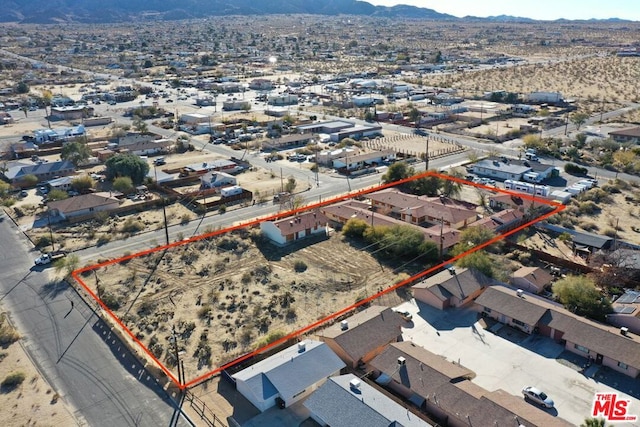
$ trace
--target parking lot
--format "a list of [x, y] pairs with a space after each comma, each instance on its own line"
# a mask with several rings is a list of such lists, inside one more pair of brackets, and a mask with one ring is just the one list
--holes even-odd
[[[540, 409], [564, 419], [575, 425], [580, 425], [590, 414], [595, 392], [616, 391], [631, 399], [629, 414], [640, 415], [640, 386], [636, 380], [594, 365], [583, 374], [580, 369], [587, 360], [566, 351], [563, 346], [545, 337], [527, 335], [506, 326], [495, 334], [484, 329], [477, 321], [477, 313], [470, 310], [450, 309], [444, 312], [413, 300], [396, 308], [412, 313], [412, 321], [407, 328], [403, 328], [403, 338], [460, 364], [474, 371], [477, 375], [472, 381], [488, 390], [502, 389], [516, 396], [522, 396], [521, 390], [527, 386], [534, 386], [546, 392], [555, 402], [555, 409]], [[640, 426], [638, 422], [623, 424], [627, 426]]]

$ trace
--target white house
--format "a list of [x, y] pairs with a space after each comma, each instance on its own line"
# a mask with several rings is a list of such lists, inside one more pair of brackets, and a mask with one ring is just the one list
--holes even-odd
[[211, 171], [201, 176], [201, 188], [215, 188], [224, 186], [229, 185], [237, 185], [237, 179], [233, 176], [223, 172]]
[[306, 340], [292, 346], [233, 375], [237, 390], [257, 408], [263, 412], [276, 405], [276, 400], [280, 398], [286, 407], [306, 397], [323, 384], [331, 376], [338, 375], [341, 369], [346, 366], [330, 348], [327, 344], [317, 341]]
[[305, 237], [328, 232], [328, 225], [329, 219], [323, 214], [317, 211], [311, 211], [300, 213], [293, 216], [274, 221], [265, 221], [260, 224], [260, 228], [263, 234], [272, 241], [277, 244], [282, 245], [298, 240]]

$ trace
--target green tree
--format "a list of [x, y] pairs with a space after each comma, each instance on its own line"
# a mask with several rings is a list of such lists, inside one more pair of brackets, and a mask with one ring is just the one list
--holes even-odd
[[408, 178], [415, 173], [414, 169], [404, 162], [397, 162], [388, 167], [387, 171], [382, 177], [382, 182], [385, 184], [398, 181], [404, 179]]
[[[460, 233], [459, 242], [450, 250], [451, 254], [455, 256], [463, 253], [471, 249], [496, 237], [495, 233], [487, 228], [471, 226], [467, 228]], [[495, 251], [501, 247], [501, 241], [491, 243], [490, 249]]]
[[[580, 427], [607, 427], [606, 420], [602, 418], [586, 418], [583, 423], [581, 423]], [[610, 423], [608, 427], [613, 427]]]
[[133, 189], [133, 183], [131, 178], [127, 176], [122, 176], [114, 179], [113, 184], [113, 188], [117, 191], [122, 192], [120, 193], [126, 194], [130, 193]]
[[137, 116], [134, 119], [132, 124], [135, 130], [140, 133], [145, 133], [148, 131], [148, 127], [146, 123], [141, 117]]
[[39, 181], [38, 177], [32, 174], [28, 174], [21, 180], [24, 185], [28, 187], [32, 187], [36, 185]]
[[0, 198], [4, 198], [8, 196], [9, 195], [9, 191], [11, 187], [11, 185], [5, 182], [0, 180]]
[[430, 197], [437, 196], [443, 184], [443, 180], [436, 176], [427, 176], [420, 178], [416, 179], [409, 182], [408, 185], [410, 192], [416, 195], [420, 196], [425, 195]]
[[94, 187], [94, 181], [89, 175], [83, 175], [75, 178], [71, 181], [71, 187], [76, 191], [81, 192], [85, 192], [90, 189]]
[[61, 159], [70, 161], [76, 166], [87, 160], [92, 154], [91, 150], [87, 144], [79, 141], [74, 141], [63, 145], [62, 150], [60, 155]]
[[585, 123], [589, 117], [589, 115], [585, 113], [581, 112], [576, 112], [570, 115], [570, 121], [575, 125], [577, 130], [579, 130], [581, 126], [581, 125]]
[[408, 113], [408, 118], [409, 116], [410, 121], [414, 122], [416, 128], [419, 127], [421, 114], [419, 110], [412, 106]]
[[594, 281], [587, 276], [578, 276], [570, 275], [555, 282], [552, 287], [554, 295], [567, 309], [579, 315], [589, 317], [596, 320], [604, 321], [607, 314], [611, 313], [612, 309], [611, 304], [596, 287]]
[[67, 199], [69, 197], [68, 193], [62, 190], [56, 189], [52, 189], [47, 195], [47, 199], [50, 201], [54, 201]]
[[[441, 188], [442, 194], [448, 197], [455, 197], [461, 194], [462, 188], [462, 184], [456, 181], [448, 179], [443, 179]], [[453, 170], [450, 175], [456, 178], [462, 179], [463, 177], [461, 173]]]
[[26, 83], [22, 81], [16, 85], [16, 92], [19, 94], [25, 94], [29, 93], [30, 89], [29, 85]]
[[342, 231], [345, 236], [349, 237], [358, 238], [362, 238], [366, 230], [369, 226], [365, 220], [357, 218], [350, 218], [343, 227]]
[[106, 171], [107, 179], [111, 180], [123, 176], [130, 177], [133, 183], [137, 185], [143, 182], [149, 170], [149, 166], [147, 162], [135, 155], [127, 153], [117, 154], [106, 161]]
[[493, 262], [489, 255], [483, 250], [479, 250], [463, 257], [456, 262], [456, 265], [462, 268], [473, 268], [481, 272], [486, 276], [491, 278], [494, 277]]
[[50, 112], [51, 114], [50, 107], [48, 112], [46, 108], [51, 106], [51, 102], [53, 98], [53, 95], [51, 91], [47, 89], [43, 90], [42, 91], [42, 99], [45, 109], [46, 118], [48, 123], [48, 127], [51, 128], [50, 117]]
[[297, 183], [294, 177], [293, 176], [289, 176], [286, 183], [284, 186], [284, 191], [291, 193], [293, 193], [297, 185]]

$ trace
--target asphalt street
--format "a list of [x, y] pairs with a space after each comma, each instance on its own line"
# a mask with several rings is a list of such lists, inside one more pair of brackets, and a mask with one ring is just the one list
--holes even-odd
[[0, 239], [2, 250], [0, 254], [0, 300], [23, 336], [24, 344], [30, 356], [55, 391], [72, 406], [74, 414], [81, 425], [113, 427], [118, 426], [150, 426], [189, 425], [184, 419], [175, 424], [170, 423], [175, 414], [175, 405], [168, 395], [144, 369], [121, 342], [98, 317], [93, 310], [94, 306], [85, 302], [72, 287], [63, 282], [51, 281], [47, 269], [33, 268], [35, 253], [28, 249], [30, 244], [9, 218], [0, 213]]

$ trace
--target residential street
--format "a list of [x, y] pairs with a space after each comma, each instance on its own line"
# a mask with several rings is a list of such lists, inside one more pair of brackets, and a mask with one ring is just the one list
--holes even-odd
[[[169, 426], [174, 415], [174, 405], [169, 397], [146, 372], [118, 339], [79, 296], [73, 288], [61, 283], [50, 283], [47, 270], [32, 268], [35, 254], [27, 249], [28, 243], [12, 222], [2, 213], [0, 217], [0, 241], [3, 249], [0, 253], [0, 300], [23, 336], [24, 344], [33, 360], [56, 392], [72, 406], [76, 416], [82, 424], [93, 426]], [[176, 425], [190, 425], [184, 419]]]

